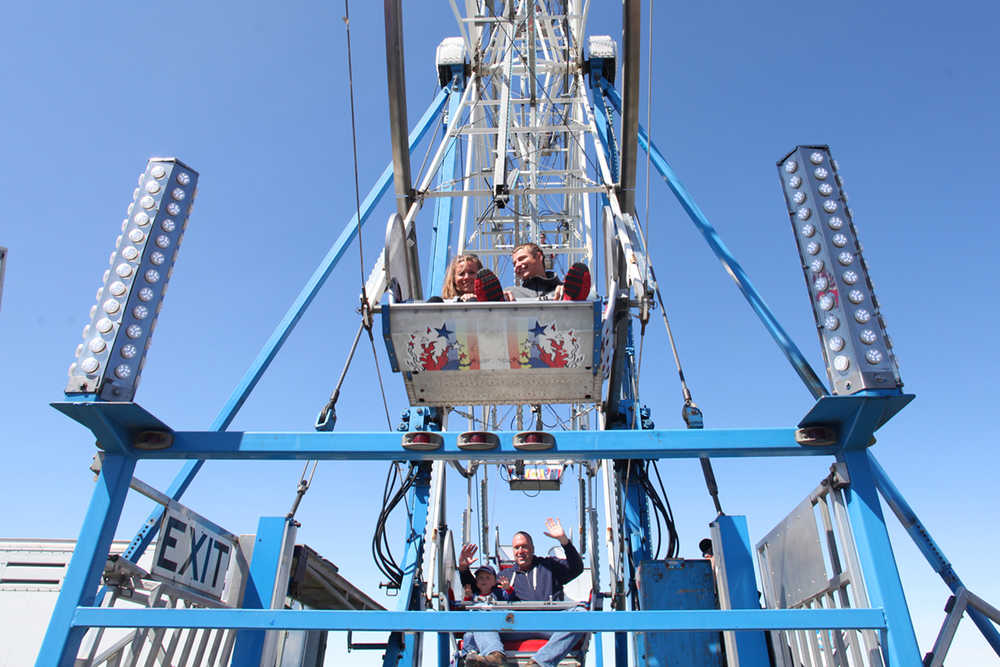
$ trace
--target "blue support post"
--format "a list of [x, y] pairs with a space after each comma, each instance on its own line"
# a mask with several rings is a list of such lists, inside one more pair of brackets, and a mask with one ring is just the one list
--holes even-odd
[[[590, 87], [592, 103], [598, 134], [607, 157], [612, 179], [617, 181], [619, 169], [618, 155], [612, 144], [612, 122], [606, 113], [602, 91], [602, 87], [613, 89], [608, 81], [602, 78], [600, 66], [594, 66], [594, 61], [591, 61], [591, 68]], [[620, 114], [620, 105], [618, 109]]]
[[[283, 548], [289, 520], [284, 517], [260, 517], [246, 587], [241, 607], [245, 609], [269, 609], [274, 608], [273, 594], [282, 563]], [[237, 633], [231, 664], [235, 667], [256, 667], [260, 664], [266, 636], [266, 630], [242, 630]]]
[[[412, 507], [407, 527], [406, 546], [401, 565], [403, 575], [397, 607], [397, 611], [414, 611], [420, 609], [421, 592], [418, 577], [423, 556], [423, 544], [429, 505], [431, 463], [421, 463], [418, 475], [409, 493], [408, 507]], [[422, 635], [418, 633], [410, 634], [409, 641], [404, 641], [404, 633], [397, 631], [390, 635], [387, 649], [383, 657], [383, 667], [415, 667], [420, 664], [422, 644]]]
[[887, 626], [885, 652], [887, 664], [897, 666], [921, 664], [918, 646], [878, 498], [873, 471], [866, 450], [845, 450], [836, 456], [838, 460], [846, 464], [850, 482], [846, 492], [847, 508], [871, 607], [883, 609]]
[[[209, 428], [216, 431], [226, 430], [293, 329], [384, 194], [392, 181], [393, 172], [391, 162], [362, 201], [359, 218], [357, 213], [352, 217], [275, 329]], [[135, 563], [155, 536], [163, 513], [163, 507], [156, 507], [134, 537], [123, 556]], [[411, 152], [430, 128], [433, 120], [440, 112], [449, 95], [449, 88], [444, 88], [435, 97], [409, 136], [409, 148]], [[192, 460], [187, 462], [174, 479], [166, 492], [172, 499], [179, 500], [203, 465], [204, 460]]]
[[[872, 470], [876, 487], [933, 569], [938, 573], [952, 592], [956, 594], [964, 585], [952, 566], [915, 513], [875, 458], [868, 449], [867, 454]], [[1000, 634], [989, 618], [970, 606], [966, 611], [995, 652], [1000, 656]]]
[[[454, 197], [443, 197], [437, 199], [435, 207], [430, 264], [429, 295], [440, 294], [444, 283], [444, 276], [448, 266], [449, 244], [451, 233], [451, 221]], [[459, 149], [457, 138], [453, 137], [449, 141], [442, 163], [439, 169], [438, 182], [438, 191], [450, 191], [454, 189], [453, 184], [458, 163]], [[464, 76], [455, 75], [450, 84], [452, 93], [449, 98], [448, 118], [453, 120], [460, 111]]]
[[[715, 519], [711, 525], [717, 529], [720, 543], [715, 556], [722, 554], [730, 609], [760, 609], [751, 546], [746, 517], [721, 515]], [[742, 667], [766, 667], [770, 664], [764, 632], [735, 632], [733, 636], [738, 664]]]
[[[639, 125], [639, 142], [641, 147], [648, 152], [652, 163], [675, 195], [684, 209], [724, 267], [737, 284], [742, 294], [814, 397], [818, 398], [829, 393], [815, 372], [764, 301], [744, 270], [723, 242], [718, 233], [684, 187], [658, 148], [650, 142], [645, 129]], [[621, 114], [621, 101], [616, 90], [603, 80], [601, 84], [607, 97], [617, 111]]]
[[37, 666], [59, 665], [63, 667], [72, 667], [87, 628], [74, 626], [72, 622], [78, 607], [92, 606], [136, 464], [136, 458], [108, 454], [103, 461], [100, 474], [71, 560], [62, 583], [61, 590], [39, 653]]

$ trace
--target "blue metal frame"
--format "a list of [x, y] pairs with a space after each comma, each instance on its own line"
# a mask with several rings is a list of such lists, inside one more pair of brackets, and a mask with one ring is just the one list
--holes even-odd
[[[424, 537], [429, 506], [430, 480], [430, 464], [421, 464], [417, 477], [408, 494], [408, 506], [412, 508], [408, 519], [405, 550], [401, 564], [403, 575], [397, 607], [398, 613], [412, 613], [419, 608], [422, 592], [418, 588], [418, 575], [423, 555]], [[415, 667], [421, 659], [422, 635], [415, 636], [412, 641], [403, 642], [403, 632], [397, 631], [390, 635], [386, 651], [383, 657], [383, 667], [395, 667], [400, 664]], [[378, 629], [392, 629], [389, 625]]]
[[[746, 517], [719, 515], [713, 523], [718, 526], [722, 544], [719, 550], [724, 555], [727, 588], [731, 609], [760, 609], [750, 540]], [[733, 638], [737, 648], [738, 664], [742, 667], [766, 667], [770, 664], [764, 633], [741, 632], [735, 634]]]
[[[429, 294], [440, 294], [442, 289], [448, 264], [453, 202], [454, 197], [442, 197], [437, 200], [434, 213], [429, 272], [430, 279], [428, 283], [430, 289]], [[453, 191], [453, 182], [458, 163], [459, 154], [457, 137], [452, 137], [449, 142], [438, 173], [438, 186], [440, 191]], [[448, 109], [448, 119], [454, 119], [461, 109], [461, 92], [464, 88], [464, 76], [455, 75], [450, 84], [451, 93]]]
[[[964, 584], [914, 511], [891, 481], [872, 453], [868, 450], [867, 455], [876, 488], [896, 515], [934, 571], [938, 573], [951, 591], [957, 595]], [[996, 653], [1000, 657], [1000, 634], [989, 618], [971, 606], [965, 610]]]
[[95, 596], [136, 464], [135, 457], [104, 456], [100, 473], [73, 554], [62, 583], [61, 590], [40, 649], [37, 666], [59, 665], [63, 667], [72, 667], [87, 628], [74, 622], [79, 610], [94, 604]]
[[[362, 201], [359, 218], [357, 213], [351, 218], [335, 242], [300, 292], [222, 408], [209, 428], [216, 431], [226, 430], [293, 329], [382, 197], [392, 181], [393, 172], [391, 162]], [[153, 510], [130, 544], [123, 556], [135, 563], [156, 535], [163, 509], [159, 507]], [[424, 136], [443, 107], [450, 94], [450, 88], [444, 88], [437, 94], [409, 136], [409, 147], [411, 151]], [[177, 474], [165, 494], [178, 501], [203, 465], [204, 460], [190, 460]]]
[[850, 521], [868, 595], [870, 606], [884, 609], [887, 628], [884, 649], [888, 665], [919, 665], [921, 660], [913, 626], [896, 566], [894, 556], [876, 491], [872, 470], [866, 451], [843, 450], [836, 458], [846, 464], [850, 482], [845, 494]]
[[301, 630], [422, 632], [507, 631], [554, 631], [615, 632], [626, 626], [631, 631], [686, 630], [691, 631], [720, 630], [763, 630], [864, 629], [885, 630], [886, 624], [882, 609], [667, 610], [559, 613], [543, 611], [353, 611], [313, 610], [139, 609], [80, 607], [72, 617], [73, 627], [111, 627], [281, 629]]
[[[774, 315], [752, 283], [744, 270], [725, 245], [718, 233], [681, 183], [665, 158], [655, 145], [650, 142], [645, 129], [639, 125], [639, 144], [648, 153], [655, 168], [665, 181], [717, 257], [737, 284], [741, 292], [774, 340], [779, 346], [815, 399], [829, 393], [818, 376]], [[621, 114], [621, 100], [614, 88], [602, 79], [601, 84], [605, 94], [617, 111]]]
[[[289, 521], [286, 517], [260, 517], [242, 606], [247, 609], [273, 609], [273, 592], [281, 566], [282, 550]], [[266, 635], [265, 630], [256, 629], [237, 632], [231, 663], [235, 667], [257, 667], [260, 663]]]

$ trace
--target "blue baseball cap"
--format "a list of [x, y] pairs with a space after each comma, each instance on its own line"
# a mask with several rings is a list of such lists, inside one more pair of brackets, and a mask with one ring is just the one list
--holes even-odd
[[484, 571], [496, 577], [496, 572], [492, 566], [488, 565], [481, 565], [475, 570], [474, 575], [478, 575], [479, 573]]

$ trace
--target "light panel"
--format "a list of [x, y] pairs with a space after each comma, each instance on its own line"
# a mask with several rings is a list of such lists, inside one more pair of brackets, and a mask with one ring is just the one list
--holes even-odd
[[96, 394], [103, 400], [131, 401], [134, 397], [156, 321], [197, 190], [198, 174], [176, 158], [151, 158], [140, 176], [109, 263], [90, 313], [90, 321], [83, 329], [83, 342], [77, 346], [76, 358], [69, 370], [69, 377], [65, 392], [69, 394]]
[[898, 368], [873, 289], [836, 163], [827, 146], [800, 146], [777, 162], [778, 169], [822, 346], [833, 394], [851, 394], [874, 389], [899, 389], [902, 385]]

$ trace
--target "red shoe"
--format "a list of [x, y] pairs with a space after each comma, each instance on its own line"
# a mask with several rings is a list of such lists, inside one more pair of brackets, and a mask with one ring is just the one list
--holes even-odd
[[484, 268], [479, 270], [476, 276], [474, 286], [474, 290], [477, 300], [481, 302], [500, 301], [505, 301], [502, 287], [496, 275], [488, 269]]
[[564, 283], [563, 300], [578, 301], [585, 300], [589, 293], [591, 285], [591, 276], [588, 268], [584, 263], [577, 262], [572, 265], [565, 275]]

